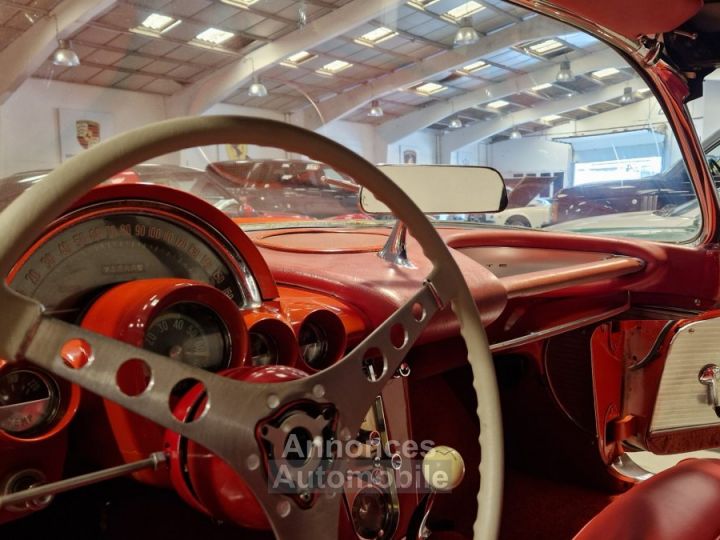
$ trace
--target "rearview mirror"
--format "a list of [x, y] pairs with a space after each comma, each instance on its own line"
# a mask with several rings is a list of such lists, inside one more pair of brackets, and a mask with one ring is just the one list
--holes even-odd
[[[439, 165], [380, 165], [379, 169], [401, 188], [418, 206], [423, 212], [433, 214], [498, 212], [504, 209], [507, 204], [507, 196], [503, 179], [499, 172], [488, 167], [449, 166]], [[370, 214], [390, 214], [389, 208], [367, 189], [362, 188], [360, 192], [360, 203], [363, 211]]]

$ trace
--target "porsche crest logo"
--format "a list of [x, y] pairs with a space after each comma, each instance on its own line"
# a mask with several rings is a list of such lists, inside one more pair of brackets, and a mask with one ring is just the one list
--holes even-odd
[[89, 148], [100, 142], [100, 125], [98, 122], [89, 120], [78, 120], [76, 123], [76, 135], [78, 143], [85, 149]]

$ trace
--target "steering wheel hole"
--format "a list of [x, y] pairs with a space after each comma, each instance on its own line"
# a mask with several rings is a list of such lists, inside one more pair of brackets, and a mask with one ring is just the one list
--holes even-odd
[[419, 322], [423, 322], [427, 314], [426, 310], [422, 304], [416, 301], [411, 307], [411, 313], [415, 321]]
[[60, 357], [65, 365], [72, 369], [82, 369], [94, 360], [94, 356], [92, 348], [88, 342], [79, 338], [73, 338], [64, 343], [60, 350]]
[[116, 373], [116, 383], [119, 390], [127, 396], [134, 397], [141, 395], [150, 387], [152, 380], [152, 371], [150, 367], [144, 360], [138, 359], [129, 359], [122, 363]]
[[362, 367], [363, 365], [363, 371], [367, 379], [372, 382], [379, 382], [383, 377], [387, 369], [387, 360], [383, 352], [378, 348], [374, 347], [367, 350], [363, 356]]
[[391, 343], [395, 349], [400, 350], [404, 348], [408, 341], [408, 335], [407, 331], [403, 325], [398, 322], [391, 327], [390, 332], [390, 339]]

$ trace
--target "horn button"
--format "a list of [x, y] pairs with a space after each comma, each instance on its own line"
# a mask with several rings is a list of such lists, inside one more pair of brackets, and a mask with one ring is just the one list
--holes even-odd
[[320, 404], [313, 402], [297, 402], [280, 411], [273, 417], [261, 421], [257, 427], [258, 441], [263, 449], [270, 490], [293, 497], [299, 506], [307, 508], [312, 505], [315, 492], [324, 485], [323, 481], [325, 474], [333, 464], [334, 454], [335, 429], [337, 422], [336, 410], [332, 404]]

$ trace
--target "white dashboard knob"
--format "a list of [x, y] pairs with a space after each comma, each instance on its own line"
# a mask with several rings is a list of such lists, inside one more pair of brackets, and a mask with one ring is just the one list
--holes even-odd
[[422, 467], [423, 475], [427, 483], [436, 491], [448, 491], [453, 489], [459, 485], [463, 478], [465, 473], [465, 467], [463, 458], [457, 450], [447, 446], [437, 446], [428, 451], [423, 460]]

